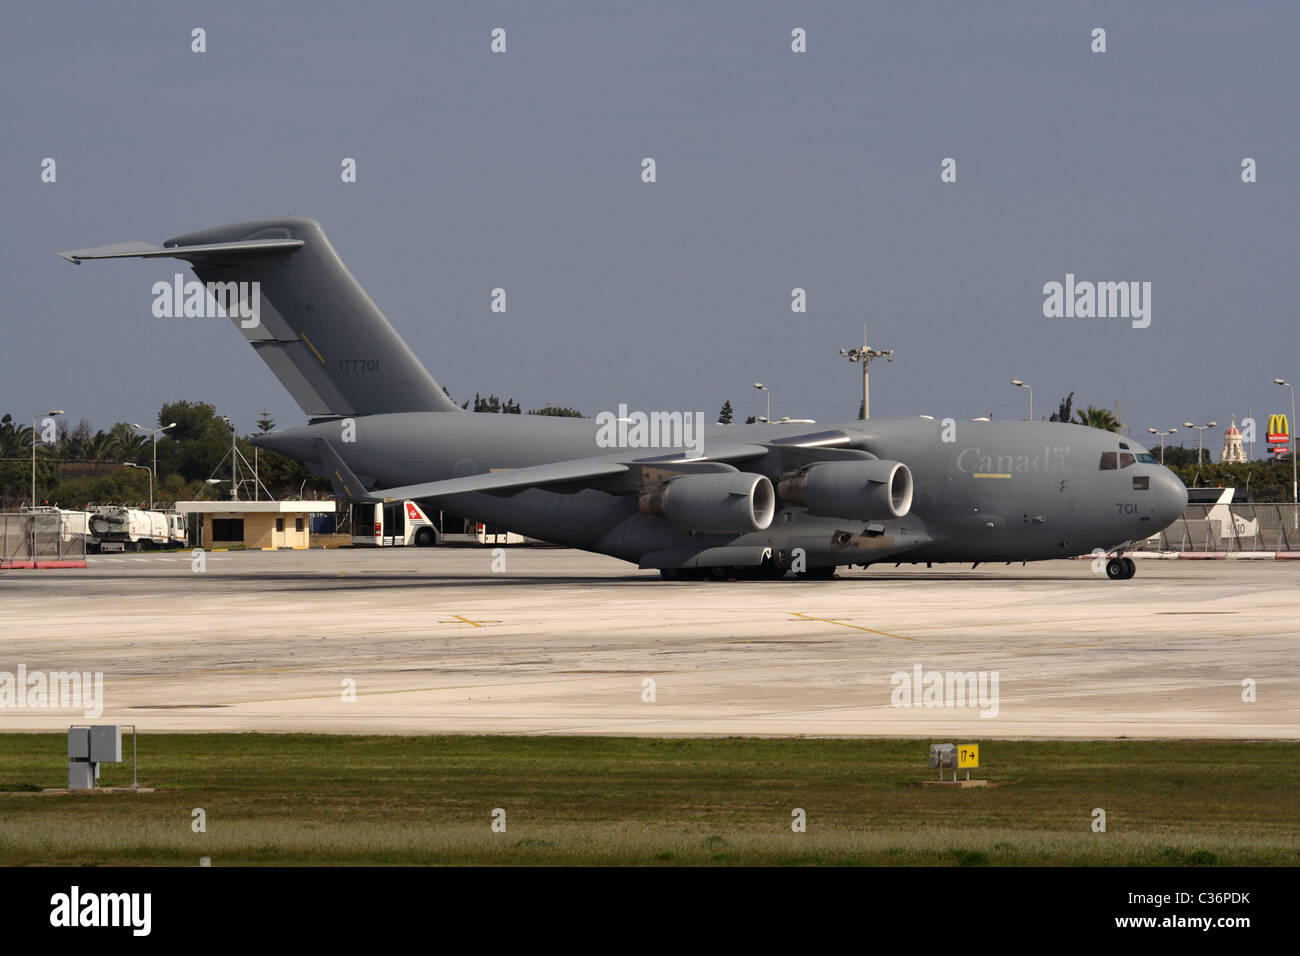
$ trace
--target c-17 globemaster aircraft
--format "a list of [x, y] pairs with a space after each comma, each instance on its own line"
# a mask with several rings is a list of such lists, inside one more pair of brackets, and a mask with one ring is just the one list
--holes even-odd
[[801, 423], [710, 426], [699, 444], [683, 438], [678, 447], [610, 447], [608, 420], [469, 413], [452, 403], [345, 267], [317, 221], [288, 217], [230, 224], [170, 239], [160, 246], [137, 242], [59, 253], [72, 262], [111, 258], [176, 258], [188, 261], [196, 275], [194, 307], [214, 296], [307, 415], [310, 423], [252, 439], [326, 474], [340, 498], [361, 502], [414, 500], [542, 540], [622, 558], [670, 578], [779, 577], [792, 570], [806, 578], [832, 578], [837, 567], [889, 562], [1019, 562], [1105, 553], [1110, 579], [1132, 578], [1135, 564], [1117, 553], [1130, 542], [1158, 533], [1179, 517], [1188, 499], [1183, 484], [1136, 442], [1110, 432], [1066, 423], [935, 420], [925, 416], [816, 425]]

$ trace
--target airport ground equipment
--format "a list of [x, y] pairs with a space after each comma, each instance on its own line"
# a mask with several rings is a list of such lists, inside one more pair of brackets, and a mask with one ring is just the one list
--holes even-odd
[[[68, 790], [91, 790], [97, 787], [100, 774], [100, 764], [122, 762], [122, 737], [123, 725], [75, 725], [68, 730]], [[124, 725], [130, 727], [133, 745], [132, 764], [132, 790], [138, 789], [137, 780], [137, 762], [136, 729], [134, 725]]]
[[90, 518], [90, 530], [98, 542], [100, 552], [114, 552], [146, 550], [150, 548], [183, 547], [186, 542], [186, 520], [184, 515], [173, 512], [152, 511], [116, 506], [101, 506]]
[[[929, 752], [929, 768], [939, 770], [939, 780], [922, 781], [924, 786], [955, 786], [962, 789], [988, 787], [988, 780], [971, 780], [969, 770], [979, 768], [979, 744], [956, 745], [949, 743], [944, 744], [931, 744]], [[952, 769], [952, 780], [944, 779], [944, 769]], [[967, 770], [965, 779], [959, 781], [957, 775], [961, 769]]]

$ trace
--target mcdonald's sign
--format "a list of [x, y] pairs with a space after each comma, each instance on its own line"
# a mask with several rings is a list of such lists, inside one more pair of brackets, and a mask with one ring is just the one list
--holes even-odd
[[1283, 412], [1282, 414], [1270, 414], [1268, 421], [1268, 430], [1267, 439], [1270, 444], [1284, 444], [1290, 441], [1288, 416]]

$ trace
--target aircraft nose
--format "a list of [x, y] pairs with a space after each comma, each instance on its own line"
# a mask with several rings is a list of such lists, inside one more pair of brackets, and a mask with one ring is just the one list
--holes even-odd
[[1153, 475], [1153, 491], [1156, 512], [1165, 526], [1172, 523], [1184, 513], [1188, 499], [1187, 489], [1179, 478], [1170, 470], [1162, 467], [1157, 474]]

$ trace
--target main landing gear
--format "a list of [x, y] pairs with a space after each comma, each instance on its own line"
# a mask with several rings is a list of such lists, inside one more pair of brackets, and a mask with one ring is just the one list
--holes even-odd
[[1112, 580], [1125, 580], [1133, 578], [1137, 569], [1135, 563], [1131, 558], [1125, 557], [1114, 557], [1107, 562], [1106, 571], [1108, 578]]
[[[784, 578], [787, 572], [784, 566], [771, 558], [767, 558], [760, 565], [745, 567], [667, 568], [660, 570], [662, 578], [669, 581], [725, 581], [780, 580]], [[834, 566], [819, 566], [795, 573], [798, 580], [834, 580], [836, 570]]]

